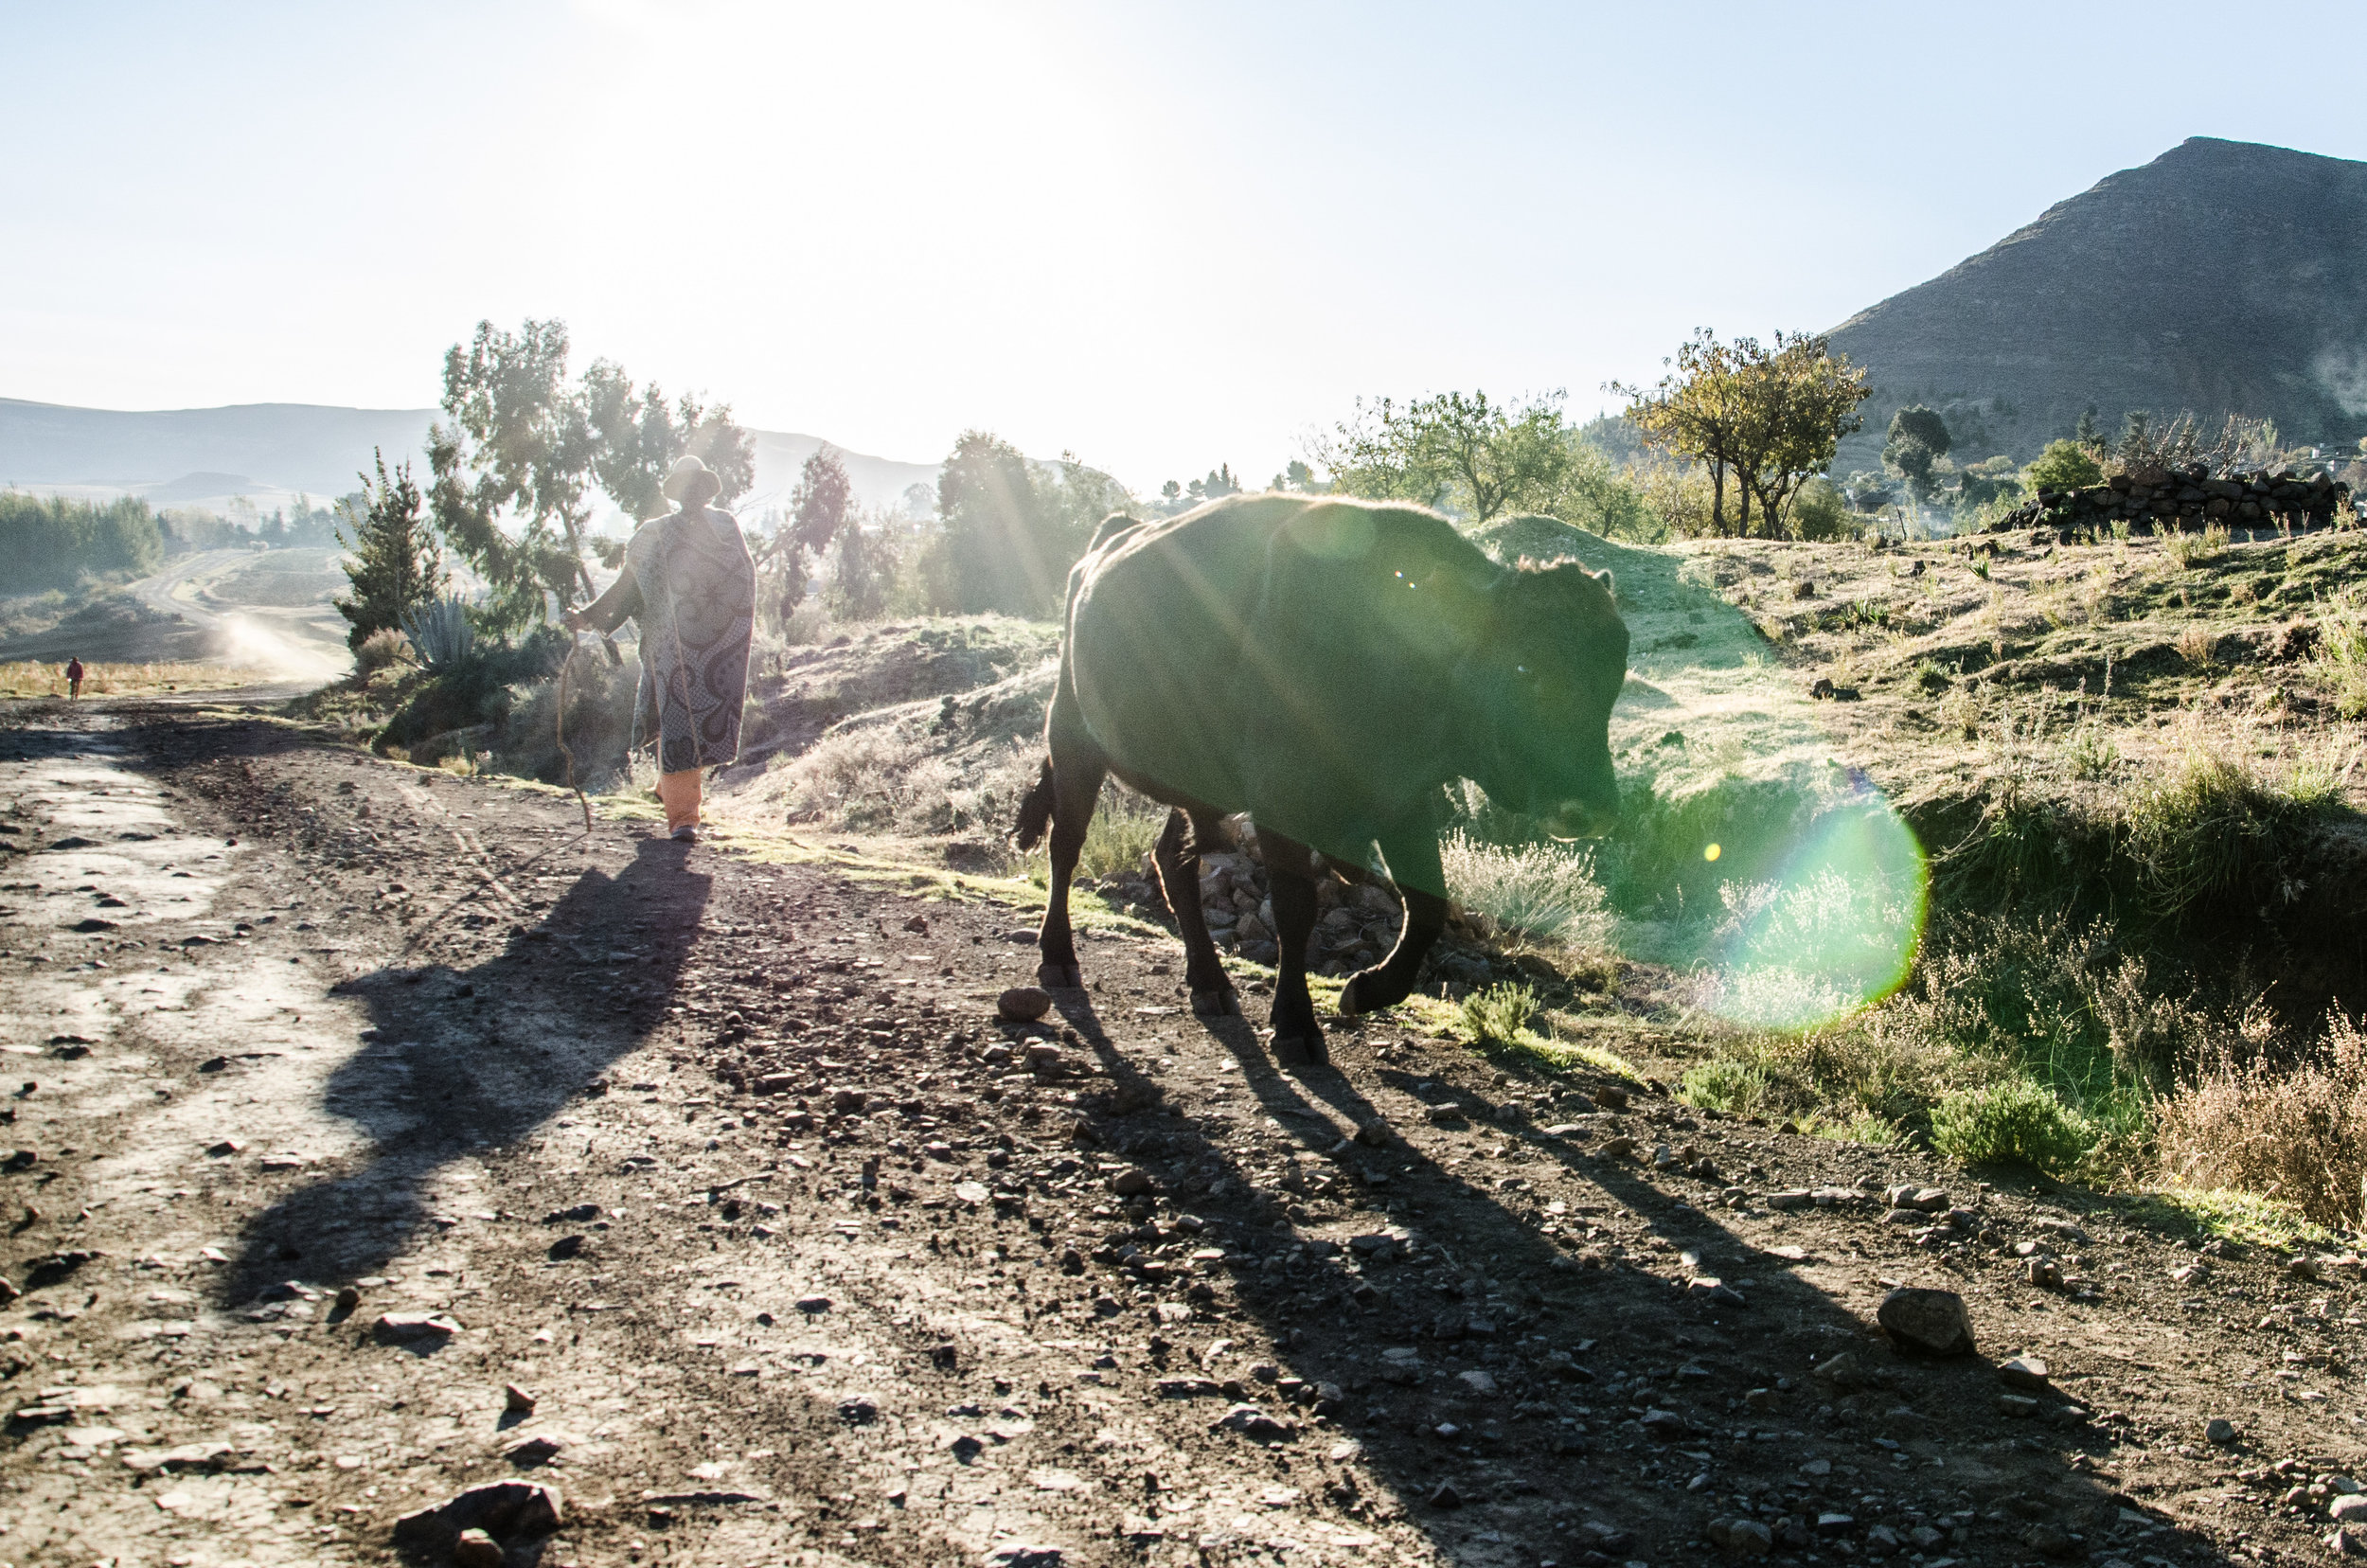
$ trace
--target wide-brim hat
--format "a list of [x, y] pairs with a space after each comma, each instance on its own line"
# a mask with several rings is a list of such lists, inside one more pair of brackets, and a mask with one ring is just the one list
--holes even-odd
[[675, 461], [662, 485], [662, 492], [667, 500], [685, 505], [699, 504], [720, 493], [722, 482], [698, 456], [685, 454]]

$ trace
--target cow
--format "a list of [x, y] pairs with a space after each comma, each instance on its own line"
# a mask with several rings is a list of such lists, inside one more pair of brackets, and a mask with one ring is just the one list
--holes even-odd
[[1047, 757], [1020, 810], [1013, 841], [1028, 849], [1050, 829], [1050, 895], [1040, 933], [1040, 984], [1061, 989], [1082, 985], [1068, 910], [1070, 885], [1105, 776], [1172, 808], [1153, 857], [1187, 953], [1186, 980], [1196, 1014], [1237, 1014], [1240, 1005], [1205, 925], [1199, 884], [1201, 849], [1221, 842], [1223, 817], [1247, 812], [1267, 869], [1280, 953], [1271, 1019], [1276, 1060], [1322, 1067], [1328, 1060], [1306, 977], [1306, 952], [1317, 913], [1314, 855], [1361, 869], [1378, 853], [1405, 907], [1395, 950], [1347, 981], [1339, 1005], [1346, 1017], [1403, 1001], [1449, 914], [1437, 836], [1450, 815], [1446, 785], [1468, 777], [1496, 804], [1538, 819], [1557, 838], [1598, 830], [1619, 809], [1607, 722], [1625, 678], [1628, 633], [1615, 610], [1611, 578], [1572, 561], [1500, 566], [1428, 508], [1300, 495], [1228, 496], [1166, 521], [1108, 518], [1068, 578], [1059, 681], [1046, 716]]

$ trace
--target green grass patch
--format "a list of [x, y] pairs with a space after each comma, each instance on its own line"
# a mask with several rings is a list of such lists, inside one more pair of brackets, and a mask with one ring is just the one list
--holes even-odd
[[2288, 1250], [2303, 1244], [2329, 1246], [2337, 1239], [2329, 1230], [2307, 1220], [2297, 1209], [2275, 1199], [2230, 1189], [2161, 1188], [2136, 1199], [2127, 1210], [2132, 1219], [2166, 1228], [2188, 1228], [2195, 1234], [2221, 1238], [2239, 1242]]

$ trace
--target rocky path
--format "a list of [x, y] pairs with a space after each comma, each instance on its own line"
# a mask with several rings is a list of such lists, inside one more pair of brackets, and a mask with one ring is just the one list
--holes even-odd
[[[1032, 1026], [997, 1021], [995, 995], [1032, 968], [1020, 910], [603, 825], [586, 837], [570, 801], [382, 763], [240, 715], [36, 705], [7, 714], [0, 745], [0, 1045], [12, 1059], [0, 1158], [6, 1438], [0, 1449], [0, 1562], [130, 1565], [456, 1560], [452, 1533], [398, 1520], [495, 1483], [492, 1544], [458, 1546], [458, 1560], [573, 1563], [1673, 1563], [1735, 1555], [1785, 1562], [2191, 1564], [2323, 1557], [2361, 1445], [2357, 1263], [2201, 1254], [2113, 1201], [1980, 1180], [1915, 1154], [1800, 1138], [1693, 1112], [1638, 1084], [1530, 1077], [1389, 1020], [1335, 1036], [1336, 1073], [1278, 1075], [1250, 1026], [1191, 1017], [1169, 943], [1115, 936], [1087, 944], [1088, 987]], [[1904, 1356], [1875, 1320], [1898, 1286], [1962, 1294], [1977, 1353]]]

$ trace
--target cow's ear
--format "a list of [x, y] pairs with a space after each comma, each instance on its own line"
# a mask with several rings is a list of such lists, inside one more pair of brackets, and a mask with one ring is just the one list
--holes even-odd
[[1615, 594], [1612, 573], [1609, 567], [1593, 575], [1594, 579], [1602, 585], [1607, 594]]

